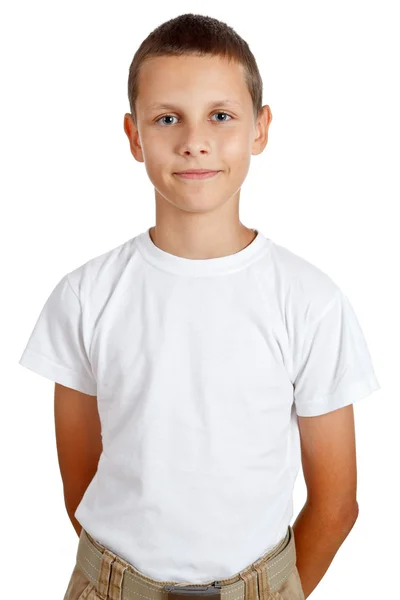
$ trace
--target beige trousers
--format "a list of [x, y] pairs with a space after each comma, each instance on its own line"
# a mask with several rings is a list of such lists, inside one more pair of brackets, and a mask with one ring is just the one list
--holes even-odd
[[[102, 595], [98, 589], [103, 589], [104, 579], [103, 573], [100, 574], [99, 581], [100, 587], [91, 581], [77, 562], [76, 562], [70, 578], [66, 592], [64, 596], [64, 600], [109, 600], [110, 596], [107, 593]], [[298, 571], [295, 564], [286, 578], [275, 591], [269, 592], [267, 597], [262, 600], [305, 600], [305, 597]], [[283, 547], [277, 553], [274, 548], [268, 553], [267, 557], [271, 556], [271, 560], [276, 564], [287, 550], [287, 548]], [[90, 544], [99, 551], [103, 553], [107, 549], [85, 532]], [[119, 557], [122, 564], [134, 573], [139, 573], [136, 568]], [[124, 600], [124, 596], [121, 592], [117, 592], [118, 600]], [[291, 543], [294, 544], [294, 538], [293, 529], [290, 528], [292, 538]], [[260, 600], [256, 592], [254, 597], [249, 600]], [[156, 580], [146, 577], [150, 585]], [[143, 597], [136, 600], [147, 600], [143, 594], [139, 594]], [[277, 549], [282, 543], [282, 541], [274, 547]], [[192, 600], [201, 600], [200, 596]], [[149, 592], [148, 599], [151, 600], [151, 595]], [[81, 538], [84, 531], [82, 529]], [[115, 593], [112, 594], [114, 600]]]

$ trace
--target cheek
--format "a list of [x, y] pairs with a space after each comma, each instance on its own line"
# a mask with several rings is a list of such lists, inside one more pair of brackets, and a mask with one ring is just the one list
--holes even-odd
[[147, 170], [153, 172], [153, 175], [156, 176], [158, 172], [168, 165], [170, 154], [171, 153], [170, 149], [168, 150], [162, 140], [155, 141], [147, 139], [143, 144], [143, 154]]
[[231, 158], [230, 159], [235, 162], [239, 162], [246, 158], [251, 152], [251, 145], [249, 141], [248, 135], [242, 132], [235, 130], [220, 140], [220, 150], [227, 159]]
[[163, 150], [168, 144], [167, 136], [162, 135], [154, 130], [145, 129], [142, 133], [142, 146], [144, 149], [144, 153], [148, 155], [149, 160], [154, 156], [161, 154]]
[[222, 159], [227, 165], [230, 171], [230, 177], [233, 181], [238, 182], [242, 181], [248, 172], [250, 166], [251, 156], [251, 145], [249, 142], [248, 136], [240, 135], [235, 135], [226, 144], [220, 154]]

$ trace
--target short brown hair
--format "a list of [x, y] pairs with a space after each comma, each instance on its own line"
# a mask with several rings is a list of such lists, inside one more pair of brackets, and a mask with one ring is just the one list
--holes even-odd
[[209, 56], [219, 56], [243, 65], [245, 69], [245, 80], [252, 98], [254, 118], [255, 122], [262, 112], [262, 100], [263, 84], [255, 58], [246, 41], [239, 36], [230, 26], [212, 17], [197, 14], [187, 13], [176, 17], [163, 23], [152, 31], [139, 47], [134, 56], [129, 70], [128, 87], [128, 96], [132, 117], [135, 124], [137, 119], [135, 105], [138, 94], [138, 84], [140, 69], [146, 59], [158, 56], [179, 56], [186, 55]]

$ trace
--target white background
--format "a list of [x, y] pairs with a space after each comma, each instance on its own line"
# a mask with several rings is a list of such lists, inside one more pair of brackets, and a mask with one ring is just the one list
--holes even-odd
[[[391, 597], [398, 584], [399, 435], [398, 351], [399, 329], [399, 147], [399, 22], [394, 1], [278, 2], [187, 2], [150, 3], [89, 1], [49, 2], [5, 2], [1, 9], [1, 138], [2, 380], [2, 427], [1, 446], [3, 481], [1, 498], [3, 590], [9, 598], [62, 599], [75, 563], [78, 539], [66, 512], [56, 451], [53, 406], [54, 383], [17, 364], [42, 307], [56, 283], [66, 273], [155, 224], [154, 190], [143, 165], [133, 159], [123, 127], [123, 115], [129, 111], [127, 91], [128, 71], [133, 55], [144, 38], [160, 23], [189, 11], [218, 18], [233, 27], [248, 43], [257, 60], [264, 84], [263, 104], [269, 104], [273, 115], [267, 147], [261, 155], [253, 156], [249, 174], [242, 187], [239, 220], [311, 262], [330, 275], [350, 299], [364, 331], [381, 389], [354, 406], [357, 432], [359, 518], [311, 597], [316, 600]], [[293, 523], [307, 496], [301, 472], [295, 487]]]

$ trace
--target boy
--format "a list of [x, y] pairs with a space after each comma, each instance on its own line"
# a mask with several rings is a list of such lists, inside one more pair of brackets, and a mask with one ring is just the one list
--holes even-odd
[[[156, 225], [63, 276], [48, 299], [19, 363], [54, 381], [57, 442], [67, 510], [79, 537], [77, 560], [63, 600], [153, 598], [211, 597], [249, 600], [306, 599], [321, 579], [357, 519], [355, 438], [352, 404], [380, 388], [362, 331], [349, 300], [326, 273], [264, 236], [259, 229], [246, 228], [238, 218], [239, 194], [253, 156], [266, 147], [272, 115], [269, 106], [262, 106], [262, 81], [249, 46], [228, 26], [209, 17], [185, 13], [153, 30], [137, 51], [130, 67], [128, 86], [131, 113], [125, 114], [124, 127], [134, 159], [143, 163], [155, 189]], [[292, 528], [292, 494], [301, 459], [307, 487], [307, 501]], [[205, 169], [209, 174], [187, 177], [182, 171]]]

